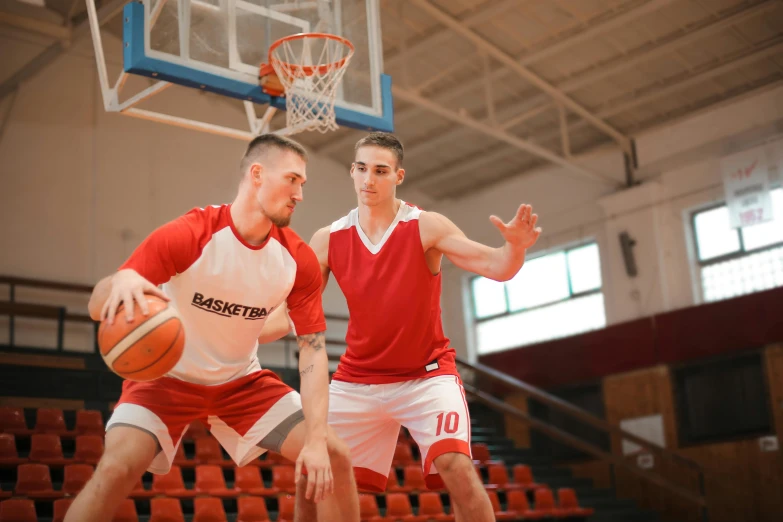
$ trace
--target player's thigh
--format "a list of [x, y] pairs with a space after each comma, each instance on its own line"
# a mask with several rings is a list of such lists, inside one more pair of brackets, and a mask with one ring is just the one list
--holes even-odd
[[396, 398], [395, 418], [406, 427], [419, 447], [425, 474], [434, 473], [433, 462], [438, 456], [448, 453], [459, 453], [470, 457], [470, 419], [467, 404], [461, 382], [457, 376], [446, 375], [413, 381], [405, 385]]

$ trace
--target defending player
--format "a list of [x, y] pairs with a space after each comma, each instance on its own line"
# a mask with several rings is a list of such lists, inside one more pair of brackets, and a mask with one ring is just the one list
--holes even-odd
[[[193, 420], [209, 423], [212, 433], [240, 467], [271, 449], [296, 462], [297, 483], [317, 505], [319, 521], [359, 521], [358, 497], [346, 445], [327, 427], [328, 393], [328, 371], [324, 333], [326, 327], [321, 302], [321, 279], [319, 263], [311, 248], [286, 226], [302, 196], [302, 188], [306, 180], [306, 152], [297, 142], [273, 135], [262, 135], [250, 143], [241, 164], [242, 181], [233, 204], [196, 209], [154, 231], [136, 250], [117, 273], [102, 280], [95, 288], [89, 304], [91, 317], [112, 320], [120, 304], [124, 304], [127, 320], [132, 320], [134, 300], [146, 315], [145, 292], [167, 299], [179, 312], [186, 332], [184, 355], [169, 375], [151, 382], [124, 381], [122, 396], [107, 426], [105, 452], [94, 474], [67, 513], [67, 522], [105, 522], [147, 469], [155, 473], [168, 473], [184, 431]], [[296, 327], [300, 351], [301, 397], [269, 370], [262, 370], [257, 357], [257, 339], [270, 312], [285, 303]], [[310, 522], [315, 519], [297, 510], [297, 520]], [[306, 467], [307, 477], [299, 480], [302, 465]]]
[[[384, 492], [401, 424], [407, 428], [419, 447], [427, 486], [434, 488], [447, 486], [458, 522], [481, 522], [495, 520], [492, 507], [471, 461], [469, 411], [455, 363], [455, 353], [443, 331], [441, 319], [441, 262], [444, 255], [458, 267], [498, 281], [510, 280], [524, 264], [526, 249], [533, 245], [541, 232], [529, 205], [522, 205], [509, 224], [490, 216], [506, 242], [501, 248], [491, 248], [468, 239], [456, 225], [439, 213], [425, 212], [396, 198], [396, 187], [404, 181], [403, 146], [392, 134], [373, 133], [358, 141], [351, 173], [358, 198], [358, 209], [316, 233], [310, 242], [320, 262], [324, 289], [331, 271], [347, 299], [350, 319], [346, 337], [347, 347], [331, 383], [329, 424], [349, 446], [359, 487]], [[289, 328], [282, 310], [276, 313], [262, 333], [262, 342], [283, 336]]]

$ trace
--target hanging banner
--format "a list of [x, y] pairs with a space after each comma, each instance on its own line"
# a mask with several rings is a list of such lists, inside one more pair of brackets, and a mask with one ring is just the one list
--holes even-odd
[[735, 228], [749, 226], [769, 221], [773, 219], [770, 191], [768, 160], [765, 145], [756, 148], [721, 158], [721, 166], [724, 182], [725, 195], [730, 217], [730, 227]]

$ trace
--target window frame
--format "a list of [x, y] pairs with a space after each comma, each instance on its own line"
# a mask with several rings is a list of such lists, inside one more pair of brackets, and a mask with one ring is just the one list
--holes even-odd
[[[706, 260], [701, 260], [699, 245], [699, 238], [696, 226], [696, 217], [700, 214], [724, 207], [728, 204], [724, 201], [700, 208], [691, 212], [690, 219], [690, 224], [693, 236], [696, 261], [700, 269], [712, 265], [741, 258], [756, 253], [781, 247], [783, 246], [783, 241], [748, 250], [745, 248], [742, 231], [742, 227], [735, 229], [738, 237], [740, 247], [739, 251], [723, 255]], [[779, 190], [783, 190], [783, 187], [774, 187], [769, 191]], [[701, 287], [701, 297], [703, 300], [704, 289]]]
[[481, 318], [477, 317], [476, 297], [474, 290], [474, 281], [484, 277], [479, 275], [472, 276], [469, 281], [469, 286], [471, 298], [471, 312], [473, 324], [478, 324], [487, 321], [524, 313], [562, 303], [570, 300], [601, 293], [603, 292], [603, 273], [601, 279], [601, 286], [595, 289], [581, 292], [574, 293], [571, 277], [570, 268], [570, 264], [568, 260], [568, 252], [592, 245], [595, 245], [599, 253], [599, 269], [600, 267], [600, 248], [597, 241], [594, 239], [587, 242], [584, 242], [567, 247], [539, 254], [526, 260], [527, 262], [553, 254], [562, 253], [566, 256], [566, 272], [569, 296], [565, 298], [531, 307], [513, 311], [511, 309], [508, 288], [504, 281], [503, 286], [506, 308], [505, 312], [499, 313]]

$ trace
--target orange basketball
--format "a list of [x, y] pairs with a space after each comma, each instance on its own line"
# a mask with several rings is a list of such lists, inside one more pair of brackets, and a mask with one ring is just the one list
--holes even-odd
[[184, 331], [182, 323], [176, 310], [165, 301], [153, 295], [145, 295], [150, 313], [145, 317], [136, 303], [133, 322], [126, 322], [123, 304], [119, 306], [112, 326], [105, 320], [101, 322], [98, 333], [98, 342], [101, 355], [109, 368], [123, 378], [134, 381], [148, 381], [156, 379], [168, 373], [180, 359], [184, 348]]

